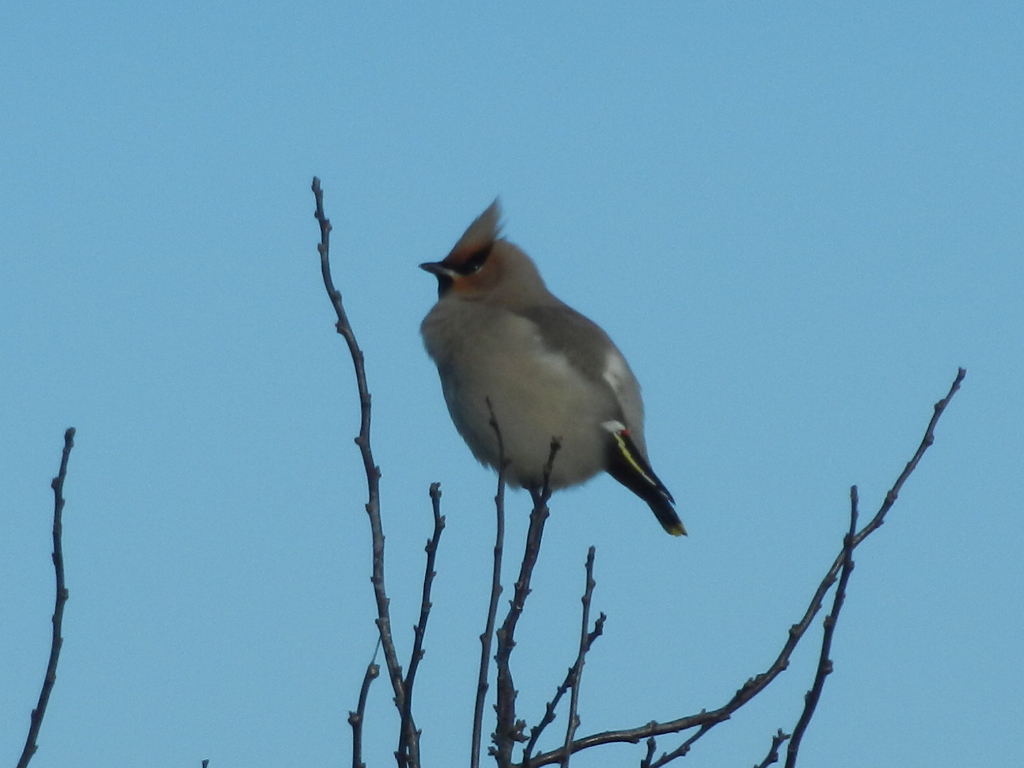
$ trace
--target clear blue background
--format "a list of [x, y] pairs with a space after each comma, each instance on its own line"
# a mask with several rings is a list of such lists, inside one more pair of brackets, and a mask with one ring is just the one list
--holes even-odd
[[[70, 596], [58, 680], [33, 766], [246, 766], [348, 764], [351, 737], [346, 721], [375, 642], [363, 476], [353, 440], [358, 416], [351, 368], [320, 281], [309, 180], [322, 177], [333, 224], [335, 276], [366, 354], [382, 483], [392, 617], [404, 659], [418, 607], [430, 481], [443, 482], [446, 527], [416, 699], [426, 765], [464, 765], [493, 534], [493, 474], [477, 466], [451, 426], [417, 326], [435, 298], [435, 282], [415, 265], [442, 257], [473, 218], [500, 193], [509, 237], [535, 257], [554, 292], [610, 331], [645, 386], [651, 459], [677, 498], [691, 537], [666, 537], [643, 504], [606, 477], [557, 497], [514, 660], [522, 715], [534, 723], [573, 656], [586, 546], [597, 545], [595, 608], [610, 616], [585, 670], [581, 733], [636, 725], [721, 705], [750, 676], [767, 667], [839, 547], [853, 482], [870, 514], [911, 455], [960, 364], [970, 373], [886, 525], [861, 548], [834, 649], [836, 665], [802, 752], [805, 765], [1010, 766], [1023, 751], [1024, 466], [1024, 14], [1018, 2], [548, 3], [139, 3], [91, 2], [3, 3], [0, 19], [0, 764], [16, 762], [46, 662], [52, 601], [49, 488], [66, 426], [79, 429], [66, 487], [65, 546]], [[820, 622], [774, 689], [701, 741], [692, 759], [711, 766], [751, 765], [763, 758], [774, 730], [795, 724], [816, 658]], [[366, 733], [369, 764], [392, 765], [397, 720], [383, 679], [373, 686]], [[622, 746], [573, 760], [583, 767], [638, 763], [643, 747]], [[519, 550], [529, 499], [509, 496], [510, 550]]]

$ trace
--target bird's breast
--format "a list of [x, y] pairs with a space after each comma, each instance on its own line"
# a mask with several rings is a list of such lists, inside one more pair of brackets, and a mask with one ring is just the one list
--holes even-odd
[[456, 426], [478, 460], [497, 468], [501, 452], [491, 418], [492, 411], [500, 431], [510, 482], [515, 485], [540, 486], [553, 437], [561, 442], [550, 483], [554, 488], [581, 483], [605, 468], [606, 445], [600, 424], [617, 416], [617, 404], [604, 382], [589, 381], [563, 353], [546, 348], [537, 326], [532, 321], [509, 312], [474, 311], [464, 306], [459, 313], [431, 313], [424, 322], [423, 333], [427, 348], [438, 367], [447, 405]]

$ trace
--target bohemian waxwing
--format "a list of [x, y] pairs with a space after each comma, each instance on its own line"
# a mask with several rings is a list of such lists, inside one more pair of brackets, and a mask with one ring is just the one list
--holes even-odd
[[438, 278], [439, 298], [420, 326], [427, 352], [437, 365], [445, 398], [453, 423], [477, 459], [495, 469], [499, 464], [498, 440], [491, 423], [491, 408], [501, 431], [508, 484], [540, 490], [553, 438], [561, 439], [548, 482], [551, 490], [581, 484], [603, 470], [647, 502], [666, 531], [676, 536], [687, 533], [673, 506], [674, 499], [649, 466], [643, 431], [643, 407], [638, 383], [621, 353], [602, 329], [549, 293], [533, 261], [519, 248], [499, 236], [500, 209], [497, 200], [474, 221], [444, 260], [419, 265]]

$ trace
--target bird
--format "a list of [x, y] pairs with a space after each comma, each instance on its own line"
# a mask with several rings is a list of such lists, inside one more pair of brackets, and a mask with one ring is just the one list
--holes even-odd
[[[506, 483], [536, 492], [546, 486], [552, 491], [581, 484], [604, 471], [647, 503], [666, 532], [678, 537], [687, 533], [675, 510], [673, 497], [651, 467], [644, 437], [644, 411], [639, 384], [621, 352], [599, 326], [551, 294], [532, 259], [501, 235], [501, 209], [497, 198], [468, 228], [443, 260], [418, 265], [438, 279], [438, 300], [425, 316], [420, 328], [427, 354], [435, 362], [452, 422], [478, 461], [497, 470], [503, 458]], [[553, 438], [559, 444], [549, 467]]]

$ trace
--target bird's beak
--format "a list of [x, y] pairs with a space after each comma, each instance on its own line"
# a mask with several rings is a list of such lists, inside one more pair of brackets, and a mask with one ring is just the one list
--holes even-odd
[[446, 279], [451, 280], [455, 278], [456, 274], [442, 262], [426, 262], [419, 265], [421, 269], [434, 275], [440, 279]]
[[438, 281], [438, 299], [442, 297], [453, 287], [458, 274], [447, 266], [442, 262], [428, 262], [419, 264], [420, 268], [434, 275]]

